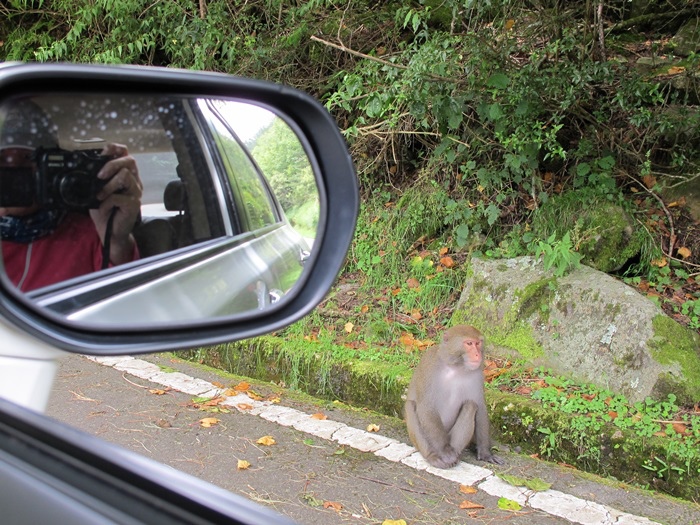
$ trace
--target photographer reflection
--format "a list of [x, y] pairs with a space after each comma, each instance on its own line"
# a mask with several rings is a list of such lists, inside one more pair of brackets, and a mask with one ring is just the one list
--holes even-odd
[[138, 259], [138, 251], [132, 230], [138, 218], [143, 187], [134, 158], [129, 156], [126, 146], [108, 143], [103, 149], [74, 152], [59, 149], [52, 122], [36, 104], [25, 100], [9, 108], [0, 124], [0, 237], [2, 241], [2, 255], [7, 276], [21, 291], [28, 291], [105, 268]]

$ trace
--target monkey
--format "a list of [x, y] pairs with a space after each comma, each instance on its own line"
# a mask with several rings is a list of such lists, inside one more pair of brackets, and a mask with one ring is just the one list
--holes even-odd
[[434, 345], [426, 350], [414, 372], [409, 384], [405, 409], [406, 424], [411, 442], [431, 465], [442, 469], [452, 467], [457, 464], [461, 453], [475, 438], [477, 459], [497, 464], [503, 464], [503, 460], [491, 453], [489, 423], [484, 394], [483, 357], [484, 338], [480, 331], [473, 326], [459, 325], [446, 330], [439, 345]]

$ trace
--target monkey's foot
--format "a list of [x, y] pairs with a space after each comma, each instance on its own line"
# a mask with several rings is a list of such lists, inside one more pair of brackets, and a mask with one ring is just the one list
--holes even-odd
[[432, 453], [425, 457], [428, 463], [437, 468], [446, 469], [453, 467], [459, 462], [459, 455], [449, 445], [440, 453]]

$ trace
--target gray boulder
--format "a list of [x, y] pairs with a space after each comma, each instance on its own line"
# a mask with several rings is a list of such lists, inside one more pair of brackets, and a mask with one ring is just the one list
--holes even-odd
[[452, 322], [473, 324], [483, 331], [487, 339], [487, 352], [507, 357], [520, 357], [536, 366], [542, 365], [560, 374], [622, 394], [635, 403], [648, 397], [660, 399], [673, 392], [682, 404], [700, 401], [700, 338], [697, 333], [679, 324], [664, 314], [658, 306], [632, 288], [604, 273], [584, 266], [559, 279], [530, 256], [506, 260], [472, 259], [472, 271], [465, 285]]

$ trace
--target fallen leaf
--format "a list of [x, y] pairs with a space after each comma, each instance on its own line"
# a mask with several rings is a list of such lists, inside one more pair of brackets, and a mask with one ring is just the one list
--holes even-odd
[[171, 428], [172, 426], [168, 421], [163, 419], [160, 419], [155, 422], [156, 426], [157, 426], [161, 428]]
[[302, 497], [307, 503], [308, 504], [313, 507], [320, 507], [323, 503], [323, 502], [311, 494], [306, 493], [302, 495]]
[[199, 421], [200, 425], [201, 426], [205, 428], [209, 428], [217, 424], [220, 420], [221, 419], [210, 417], [206, 417], [208, 418], [204, 418]]
[[684, 423], [678, 422], [676, 422], [672, 424], [673, 429], [678, 433], [684, 435], [688, 433], [687, 427]]
[[367, 427], [367, 431], [370, 432], [377, 432], [380, 430], [380, 426], [375, 424], [369, 424]]
[[525, 478], [513, 475], [503, 474], [498, 476], [508, 483], [514, 486], [526, 486], [527, 481]]
[[256, 443], [262, 445], [267, 446], [271, 446], [276, 444], [276, 443], [275, 439], [271, 436], [264, 436], [259, 439], [258, 439]]
[[673, 66], [668, 69], [667, 74], [670, 75], [675, 75], [680, 74], [686, 71], [686, 68], [682, 66]]
[[405, 333], [400, 336], [399, 341], [405, 346], [414, 346], [415, 342], [415, 339], [413, 335], [409, 333]]
[[249, 390], [251, 386], [250, 383], [246, 382], [247, 381], [243, 381], [238, 383], [238, 384], [234, 386], [234, 390], [241, 392]]
[[237, 469], [240, 470], [248, 470], [251, 465], [248, 461], [244, 460], [238, 460], [237, 463]]
[[387, 519], [382, 522], [382, 525], [407, 525], [405, 520], [401, 519], [397, 520]]
[[477, 488], [473, 486], [464, 485], [460, 485], [459, 489], [461, 493], [468, 494], [474, 494], [478, 492]]
[[460, 503], [459, 508], [462, 509], [468, 509], [466, 510], [475, 509], [482, 509], [485, 507], [482, 505], [466, 500], [464, 500], [464, 501]]
[[217, 396], [217, 397], [212, 398], [200, 404], [203, 406], [211, 407], [212, 406], [216, 406], [226, 400], [226, 398], [221, 396]]
[[406, 283], [410, 290], [411, 289], [416, 289], [420, 287], [420, 283], [417, 279], [413, 278], [408, 278], [410, 279], [407, 279]]
[[544, 481], [539, 478], [533, 478], [526, 482], [525, 486], [531, 490], [539, 492], [545, 491], [551, 488], [551, 484]]
[[331, 508], [337, 512], [339, 512], [343, 508], [341, 504], [337, 502], [325, 501], [324, 500], [323, 507], [326, 509]]
[[423, 316], [422, 315], [418, 309], [413, 309], [411, 312], [410, 317], [415, 320], [417, 321], [421, 320]]
[[685, 259], [686, 259], [692, 255], [692, 254], [691, 250], [686, 247], [682, 247], [677, 250], [678, 255]]
[[158, 389], [149, 389], [149, 391], [151, 394], [158, 395], [163, 395], [167, 392], [166, 390]]
[[505, 498], [500, 498], [498, 501], [498, 507], [503, 510], [517, 511], [521, 510], [521, 506], [516, 502], [512, 500]]
[[215, 387], [223, 389], [227, 388], [222, 383], [215, 381], [212, 382], [212, 383]]
[[655, 177], [651, 175], [646, 175], [642, 177], [642, 180], [645, 186], [649, 189], [651, 189], [656, 185], [657, 181]]
[[368, 312], [369, 310], [369, 306], [367, 305], [363, 305], [360, 310], [361, 313], [364, 314]]
[[451, 268], [455, 266], [454, 260], [450, 257], [449, 256], [445, 256], [440, 259], [440, 264], [447, 268]]
[[655, 267], [661, 268], [665, 267], [668, 263], [666, 259], [662, 257], [661, 259], [652, 260], [651, 263], [652, 266], [657, 266]]
[[344, 326], [344, 328], [345, 332], [350, 333], [353, 331], [354, 325], [352, 322], [347, 322]]
[[438, 252], [441, 257], [445, 255], [449, 250], [447, 247], [444, 247], [440, 248], [439, 252]]
[[325, 414], [321, 413], [316, 413], [311, 416], [312, 419], [321, 420], [326, 420], [327, 418], [327, 416]]
[[243, 411], [247, 411], [252, 409], [253, 407], [252, 405], [245, 403], [240, 403], [236, 405], [237, 408]]

